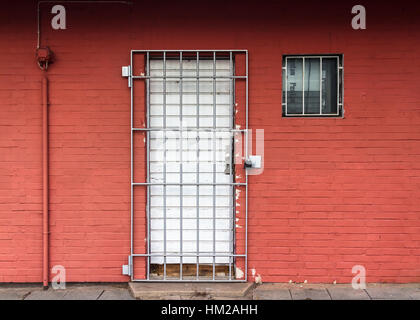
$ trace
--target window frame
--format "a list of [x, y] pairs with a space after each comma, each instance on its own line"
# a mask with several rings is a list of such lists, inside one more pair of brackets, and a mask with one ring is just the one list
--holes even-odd
[[[343, 54], [291, 54], [289, 55], [283, 55], [282, 64], [282, 116], [292, 118], [292, 117], [303, 118], [342, 118], [344, 114], [344, 58]], [[315, 114], [313, 113], [309, 114], [305, 114], [305, 93], [304, 89], [305, 77], [305, 58], [318, 58], [320, 63], [320, 80], [322, 75], [322, 58], [337, 58], [337, 113], [322, 113], [322, 80], [320, 83], [320, 108], [319, 113]], [[288, 83], [287, 60], [289, 59], [302, 59], [302, 113], [288, 113], [287, 104], [287, 93]]]

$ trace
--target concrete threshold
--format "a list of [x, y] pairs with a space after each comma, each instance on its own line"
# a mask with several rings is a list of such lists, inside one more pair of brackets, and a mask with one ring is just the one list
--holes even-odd
[[142, 300], [156, 300], [179, 299], [210, 299], [233, 298], [245, 297], [252, 289], [255, 283], [174, 283], [160, 283], [130, 282], [129, 287], [130, 291], [134, 298]]

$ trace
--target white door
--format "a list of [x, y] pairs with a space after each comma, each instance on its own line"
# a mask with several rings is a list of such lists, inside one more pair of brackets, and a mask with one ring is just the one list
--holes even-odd
[[[173, 78], [181, 74], [181, 64], [179, 59], [166, 59], [166, 69], [162, 59], [150, 59], [150, 111], [149, 120], [150, 128], [165, 128], [161, 130], [151, 131], [149, 148], [150, 164], [150, 183], [166, 183], [166, 186], [150, 186], [150, 234], [151, 264], [228, 264], [233, 259], [225, 255], [233, 254], [233, 203], [232, 188], [229, 184], [233, 182], [233, 175], [229, 166], [232, 150], [232, 139], [230, 130], [233, 126], [232, 103], [232, 80], [228, 78], [216, 78], [231, 76], [230, 61], [217, 59], [215, 65], [213, 60], [199, 59], [199, 76], [210, 76], [197, 80], [197, 60], [184, 58], [182, 62], [182, 75], [194, 78]], [[166, 71], [166, 80], [153, 78], [153, 76], [162, 77]], [[215, 71], [216, 79], [211, 78]], [[213, 184], [227, 184], [214, 186]]]

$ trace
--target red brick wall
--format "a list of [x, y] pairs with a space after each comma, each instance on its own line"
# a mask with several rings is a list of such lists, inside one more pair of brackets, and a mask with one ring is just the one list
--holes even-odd
[[[367, 11], [367, 31], [355, 31], [350, 27], [352, 4], [341, 1], [301, 2], [297, 5], [289, 2], [205, 2], [137, 3], [131, 5], [67, 4], [67, 30], [53, 31], [50, 26], [50, 5], [42, 5], [42, 45], [49, 45], [56, 55], [56, 61], [48, 70], [50, 85], [50, 265], [64, 265], [67, 271], [67, 281], [129, 281], [121, 272], [121, 265], [126, 263], [130, 245], [129, 231], [130, 123], [130, 97], [126, 79], [121, 78], [121, 66], [129, 64], [129, 49], [248, 49], [250, 60], [250, 128], [265, 130], [265, 171], [261, 176], [250, 176], [249, 209], [249, 277], [252, 269], [266, 281], [351, 282], [351, 267], [359, 263], [367, 268], [367, 282], [420, 282], [420, 99], [418, 87], [420, 81], [418, 4], [406, 0], [394, 5], [379, 1], [364, 1]], [[0, 282], [39, 282], [42, 278], [41, 75], [34, 58], [36, 45], [36, 1], [20, 1], [20, 4], [3, 5], [0, 17]], [[303, 119], [281, 118], [281, 62], [283, 54], [309, 54], [314, 53], [344, 53], [345, 119]]]

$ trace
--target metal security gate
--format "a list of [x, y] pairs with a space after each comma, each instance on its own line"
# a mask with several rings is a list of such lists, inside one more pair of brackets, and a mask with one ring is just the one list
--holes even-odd
[[[235, 170], [234, 155], [236, 144], [235, 135], [245, 136], [245, 158], [248, 153], [248, 54], [246, 50], [220, 50], [150, 51], [132, 50], [131, 55], [131, 65], [123, 68], [123, 76], [127, 76], [131, 90], [131, 253], [124, 273], [131, 276], [132, 281], [246, 281], [247, 257], [247, 173], [243, 182], [235, 182]], [[139, 236], [135, 231], [135, 188], [146, 188], [146, 239], [145, 253], [136, 252], [134, 239]], [[245, 244], [241, 253], [236, 252], [236, 242], [235, 219], [237, 210], [235, 200], [236, 188], [243, 188], [245, 192]], [[135, 181], [134, 167], [137, 160], [134, 155], [133, 139], [140, 132], [145, 133], [146, 159], [146, 181]], [[237, 80], [245, 81], [246, 127], [240, 130], [235, 123], [235, 89]], [[138, 127], [135, 123], [135, 85], [138, 79], [144, 81], [145, 127]], [[137, 279], [134, 264], [135, 257], [146, 259], [144, 276]], [[245, 75], [235, 75], [235, 58], [239, 54], [245, 58]], [[236, 259], [242, 259], [245, 270], [243, 277], [238, 279], [235, 275]], [[141, 66], [136, 66], [136, 59], [140, 58]]]

